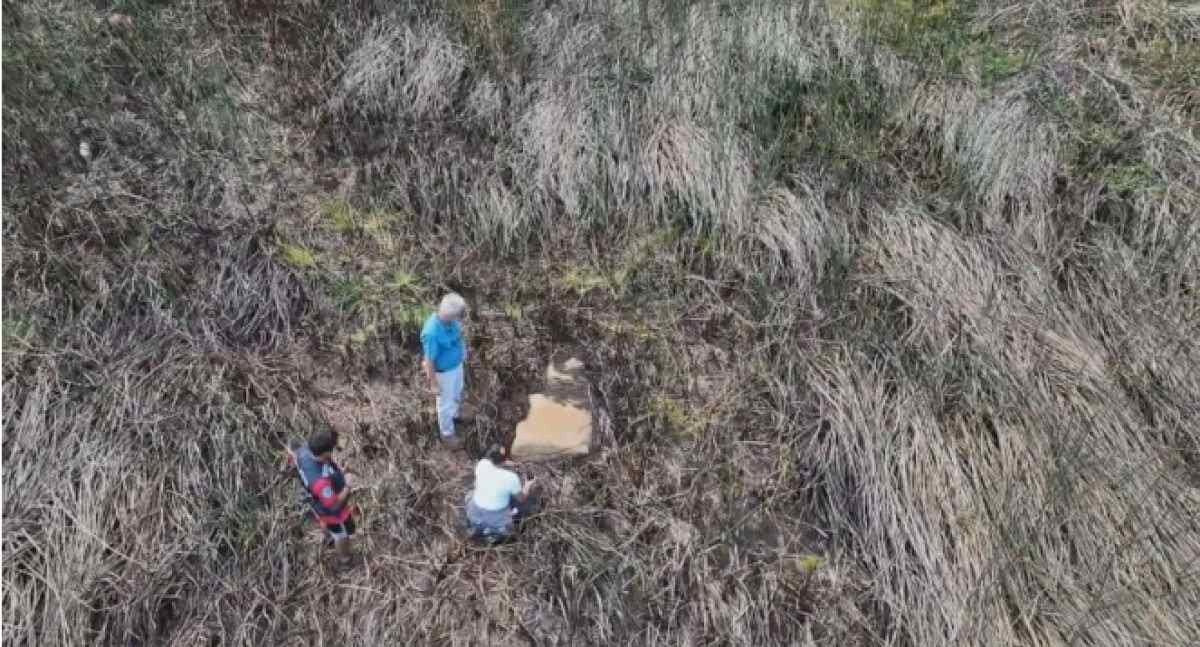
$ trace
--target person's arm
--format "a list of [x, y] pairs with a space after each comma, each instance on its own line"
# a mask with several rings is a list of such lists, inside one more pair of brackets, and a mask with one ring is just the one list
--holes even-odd
[[422, 360], [422, 368], [429, 388], [432, 393], [436, 395], [440, 392], [440, 390], [432, 360], [427, 357]]
[[433, 335], [423, 333], [421, 338], [423, 354], [422, 367], [424, 374], [430, 389], [434, 394], [440, 392], [433, 360], [436, 356], [436, 344]]
[[519, 503], [525, 503], [529, 496], [536, 480], [532, 477], [525, 482], [523, 486], [520, 485], [520, 481], [518, 476], [516, 490], [511, 496]]

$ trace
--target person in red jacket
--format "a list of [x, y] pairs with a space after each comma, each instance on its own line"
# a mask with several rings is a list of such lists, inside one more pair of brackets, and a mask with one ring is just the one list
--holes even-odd
[[321, 430], [312, 434], [306, 444], [289, 451], [288, 462], [296, 469], [306, 497], [317, 520], [329, 534], [341, 561], [348, 561], [351, 541], [356, 529], [350, 504], [351, 490], [347, 485], [344, 474], [332, 457], [332, 451], [337, 448], [338, 432]]

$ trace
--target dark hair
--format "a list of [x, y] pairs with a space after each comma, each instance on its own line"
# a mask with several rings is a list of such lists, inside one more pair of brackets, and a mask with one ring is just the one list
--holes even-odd
[[318, 456], [331, 451], [336, 448], [338, 440], [338, 435], [336, 431], [323, 430], [319, 430], [310, 435], [308, 442], [309, 449], [313, 454]]
[[502, 445], [493, 442], [484, 453], [483, 458], [488, 460], [497, 465], [505, 461], [507, 457], [507, 453]]

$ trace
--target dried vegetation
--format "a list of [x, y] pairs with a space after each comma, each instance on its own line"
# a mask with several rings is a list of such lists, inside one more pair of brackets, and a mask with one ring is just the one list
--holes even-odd
[[[475, 0], [319, 3], [248, 1], [112, 2], [4, 2], [3, 640], [16, 644], [601, 644], [1188, 645], [1200, 643], [1200, 342], [1199, 12], [1166, 0], [716, 2]], [[548, 482], [547, 505], [519, 543], [489, 551], [463, 544], [454, 524], [470, 465], [433, 446], [431, 406], [416, 384], [415, 328], [442, 289], [466, 291], [472, 310], [473, 448], [510, 433], [553, 348], [571, 346], [587, 360], [598, 408], [597, 450], [589, 458], [530, 468]], [[363, 561], [351, 575], [329, 572], [290, 483], [275, 474], [280, 444], [324, 424], [347, 431], [343, 459], [361, 490]]]

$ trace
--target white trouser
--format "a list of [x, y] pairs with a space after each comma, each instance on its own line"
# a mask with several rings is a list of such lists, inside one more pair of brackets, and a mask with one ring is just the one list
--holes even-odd
[[454, 419], [458, 413], [464, 387], [464, 377], [463, 364], [455, 368], [444, 372], [435, 373], [439, 388], [439, 394], [436, 400], [437, 415], [439, 431], [443, 437], [454, 435]]

